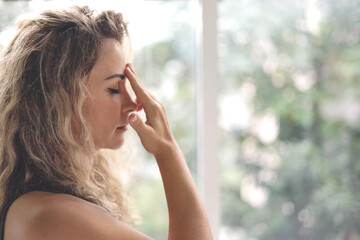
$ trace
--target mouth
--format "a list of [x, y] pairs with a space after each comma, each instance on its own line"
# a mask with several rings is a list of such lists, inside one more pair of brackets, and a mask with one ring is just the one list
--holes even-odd
[[115, 129], [117, 130], [121, 130], [125, 131], [128, 130], [128, 125], [126, 124], [127, 125], [120, 126]]

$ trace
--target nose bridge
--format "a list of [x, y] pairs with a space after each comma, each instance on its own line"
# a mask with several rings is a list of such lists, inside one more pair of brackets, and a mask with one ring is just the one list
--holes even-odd
[[127, 112], [136, 110], [137, 106], [137, 103], [136, 103], [134, 98], [133, 100], [127, 89], [123, 91], [122, 97], [123, 95], [122, 104], [122, 110], [123, 112]]

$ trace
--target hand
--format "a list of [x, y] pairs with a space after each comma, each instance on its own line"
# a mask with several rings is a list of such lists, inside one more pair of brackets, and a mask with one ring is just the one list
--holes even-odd
[[167, 118], [165, 109], [162, 103], [147, 90], [142, 84], [136, 74], [131, 64], [127, 64], [124, 72], [138, 100], [145, 112], [146, 116], [146, 120], [145, 124], [136, 112], [129, 115], [129, 122], [140, 138], [142, 144], [147, 151], [155, 156], [159, 156], [170, 150], [171, 152], [177, 145], [172, 133]]

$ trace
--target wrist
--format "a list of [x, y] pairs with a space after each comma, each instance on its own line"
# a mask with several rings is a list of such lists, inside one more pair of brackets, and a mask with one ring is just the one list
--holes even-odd
[[170, 142], [172, 143], [167, 143], [162, 146], [159, 150], [158, 152], [153, 154], [156, 160], [159, 161], [163, 161], [167, 159], [173, 158], [176, 156], [182, 155], [182, 153], [179, 147], [176, 142]]

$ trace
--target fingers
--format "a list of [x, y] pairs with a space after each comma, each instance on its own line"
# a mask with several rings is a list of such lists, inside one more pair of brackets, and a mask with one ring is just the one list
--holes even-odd
[[147, 106], [153, 99], [147, 91], [143, 86], [139, 80], [136, 74], [130, 64], [127, 64], [127, 65], [124, 72], [129, 81], [132, 88], [139, 101], [140, 101], [145, 108], [147, 108]]
[[142, 110], [143, 108], [143, 107], [140, 101], [136, 98], [135, 101], [137, 104], [136, 112], [137, 111], [138, 112]]
[[[156, 113], [164, 111], [163, 110], [163, 106], [161, 102], [150, 92], [143, 86], [136, 74], [131, 64], [127, 64], [124, 72], [129, 81], [132, 88], [140, 103], [142, 103], [138, 107], [136, 111], [144, 109], [144, 110], [148, 117], [154, 115], [152, 114], [159, 115]], [[149, 122], [153, 122], [151, 117], [150, 119], [148, 119]]]
[[140, 117], [135, 113], [131, 113], [128, 118], [129, 122], [132, 127], [137, 133], [141, 139], [142, 139], [147, 136], [149, 136], [149, 132], [151, 131], [150, 127], [146, 125]]
[[136, 100], [137, 106], [137, 111], [143, 108], [146, 114], [146, 123], [141, 119], [137, 113], [131, 113], [129, 116], [129, 122], [132, 127], [137, 133], [141, 140], [142, 144], [147, 151], [154, 154], [160, 151], [162, 145], [167, 142], [173, 141], [173, 137], [167, 120], [166, 111], [162, 103], [145, 88], [140, 81], [132, 67], [131, 64], [127, 64], [124, 73], [128, 80], [137, 98]]

